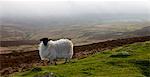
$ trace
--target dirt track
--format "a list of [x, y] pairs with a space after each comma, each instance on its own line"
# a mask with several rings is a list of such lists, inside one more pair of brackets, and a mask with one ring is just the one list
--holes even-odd
[[33, 40], [19, 40], [15, 41], [0, 41], [0, 46], [3, 47], [15, 46], [24, 45], [34, 45], [39, 43], [39, 41]]
[[[38, 53], [38, 50], [33, 50], [35, 51], [22, 52], [18, 53], [20, 52], [16, 52], [5, 54], [0, 54], [0, 73], [1, 75], [5, 75], [15, 72], [20, 71], [24, 71], [24, 70], [29, 68], [33, 66], [33, 65], [40, 66], [38, 65], [43, 65], [43, 63], [41, 63]], [[150, 36], [146, 36], [144, 37], [140, 37], [128, 38], [124, 39], [110, 40], [102, 42], [91, 44], [79, 46], [75, 46], [74, 49], [74, 54], [73, 58], [83, 58], [91, 54], [95, 54], [94, 53], [102, 51], [102, 50], [111, 49], [115, 47], [121, 46], [124, 45], [133, 43], [137, 42], [141, 42], [148, 41], [150, 40]]]

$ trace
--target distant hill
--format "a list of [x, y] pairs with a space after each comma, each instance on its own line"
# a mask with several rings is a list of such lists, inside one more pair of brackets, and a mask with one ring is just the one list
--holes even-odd
[[141, 29], [131, 32], [129, 33], [133, 33], [132, 34], [141, 36], [150, 35], [150, 26], [146, 26], [148, 27], [145, 27]]
[[0, 35], [2, 41], [3, 40], [25, 40], [30, 39], [31, 35], [35, 32], [31, 29], [29, 28], [22, 27], [11, 25], [0, 25], [1, 29], [0, 28], [1, 37]]
[[150, 35], [150, 23], [148, 22], [131, 22], [133, 23], [125, 22], [112, 22], [114, 23], [102, 24], [84, 25], [79, 25], [61, 26], [55, 26], [39, 27], [32, 27], [9, 25], [1, 25], [1, 31], [0, 29], [1, 36], [1, 40], [7, 41], [16, 40], [38, 40], [43, 37], [47, 37], [51, 39], [55, 39], [66, 38], [70, 38], [74, 43], [75, 44], [84, 44], [96, 42], [102, 41], [110, 39], [125, 38], [129, 37], [144, 36]]

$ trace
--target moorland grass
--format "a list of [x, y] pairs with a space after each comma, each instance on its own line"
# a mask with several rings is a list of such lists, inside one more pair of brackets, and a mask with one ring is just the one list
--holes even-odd
[[42, 69], [39, 71], [33, 71], [34, 68], [28, 71], [22, 72], [18, 72], [14, 74], [11, 75], [14, 77], [40, 77], [44, 76], [55, 77], [149, 77], [150, 75], [150, 41], [146, 41], [148, 42], [137, 43], [126, 45], [121, 47], [115, 48], [111, 50], [106, 50], [102, 52], [97, 53], [93, 55], [91, 55], [86, 58], [78, 60], [77, 59], [73, 59], [72, 62], [65, 64], [52, 65], [48, 66], [44, 66], [38, 67]]

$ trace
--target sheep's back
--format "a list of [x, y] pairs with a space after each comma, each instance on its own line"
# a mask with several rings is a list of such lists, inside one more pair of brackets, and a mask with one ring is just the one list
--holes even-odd
[[64, 40], [66, 39], [62, 40], [59, 40], [54, 43], [56, 52], [57, 52], [57, 57], [62, 57], [73, 54], [73, 45], [71, 41], [69, 40]]

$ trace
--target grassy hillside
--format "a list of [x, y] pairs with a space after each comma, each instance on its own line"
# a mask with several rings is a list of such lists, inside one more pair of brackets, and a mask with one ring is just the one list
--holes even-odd
[[71, 63], [65, 64], [59, 64], [55, 66], [54, 65], [48, 66], [35, 67], [32, 69], [24, 72], [18, 73], [13, 74], [14, 77], [39, 77], [43, 76], [62, 77], [99, 77], [149, 77], [150, 75], [150, 41], [147, 42], [139, 43], [128, 45], [127, 45], [110, 50], [108, 50], [95, 54], [83, 59], [77, 60], [78, 59], [73, 59]]

